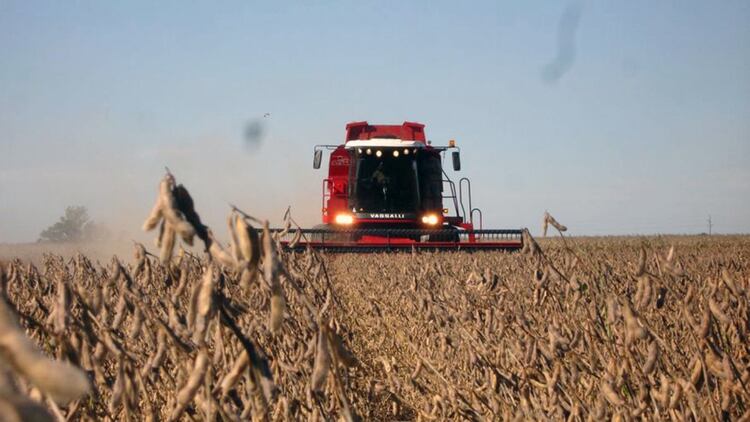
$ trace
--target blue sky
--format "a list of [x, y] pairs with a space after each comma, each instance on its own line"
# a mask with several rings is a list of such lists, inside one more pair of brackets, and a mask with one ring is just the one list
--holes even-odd
[[[694, 233], [707, 230], [705, 220], [711, 214], [718, 232], [750, 232], [750, 3], [743, 1], [709, 2], [436, 2], [225, 2], [221, 4], [173, 2], [0, 2], [0, 243], [33, 240], [71, 204], [87, 205], [93, 218], [129, 235], [137, 230], [155, 198], [158, 181], [166, 165], [189, 189], [203, 218], [221, 234], [229, 202], [277, 222], [288, 204], [299, 221], [309, 226], [319, 222], [321, 180], [325, 172], [311, 169], [312, 145], [342, 141], [345, 122], [398, 123], [407, 120], [426, 123], [428, 137], [438, 144], [454, 138], [462, 148], [463, 175], [472, 179], [474, 205], [483, 208], [486, 227], [529, 227], [537, 233], [545, 208], [575, 234]], [[558, 80], [545, 79], [543, 71], [558, 53], [559, 22], [571, 6], [581, 11], [577, 26], [573, 27], [575, 54], [571, 66]], [[249, 149], [242, 137], [246, 125], [258, 119], [264, 123], [263, 141]]]

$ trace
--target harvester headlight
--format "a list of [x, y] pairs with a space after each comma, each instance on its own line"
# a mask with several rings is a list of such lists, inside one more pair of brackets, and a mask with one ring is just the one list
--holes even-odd
[[404, 149], [403, 153], [405, 154], [403, 155], [408, 155], [409, 153], [409, 149]]
[[400, 156], [399, 155], [399, 151], [398, 150], [394, 150], [393, 152], [393, 156], [396, 157]]
[[353, 224], [353, 217], [351, 214], [341, 213], [343, 214], [338, 214], [336, 215], [334, 220], [336, 224], [343, 225], [349, 225]]
[[369, 155], [373, 152], [371, 150], [369, 147], [366, 151], [366, 154]]
[[433, 226], [438, 224], [439, 220], [437, 215], [433, 214], [429, 214], [428, 215], [424, 215], [421, 219], [422, 223]]
[[379, 157], [381, 157], [382, 156], [382, 152], [379, 150], [376, 151], [376, 156]]

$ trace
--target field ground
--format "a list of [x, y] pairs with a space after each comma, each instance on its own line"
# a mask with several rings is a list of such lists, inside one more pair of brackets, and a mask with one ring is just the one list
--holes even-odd
[[[45, 254], [57, 255], [70, 258], [81, 252], [93, 261], [108, 262], [114, 254], [126, 262], [132, 261], [133, 252], [133, 242], [126, 240], [119, 240], [115, 241], [87, 242], [64, 242], [58, 243], [46, 242], [8, 243], [0, 242], [0, 261], [8, 261], [17, 257], [26, 262], [41, 263]], [[745, 239], [750, 239], [750, 235], [716, 235], [711, 237], [704, 235], [665, 235], [661, 236], [607, 236], [575, 237], [567, 238], [579, 244], [598, 243], [626, 244], [633, 241], [656, 242], [661, 245], [681, 244], [692, 245], [700, 244], [704, 241], [717, 242], [722, 242]], [[560, 238], [551, 237], [536, 240], [542, 245], [555, 245]], [[196, 246], [190, 250], [196, 253], [201, 250]], [[151, 249], [152, 245], [146, 243], [146, 247]]]
[[68, 258], [73, 257], [76, 253], [81, 253], [95, 261], [107, 262], [114, 255], [122, 256], [125, 261], [130, 261], [133, 254], [133, 242], [122, 241], [124, 242], [92, 242], [70, 243], [31, 242], [29, 243], [0, 243], [0, 261], [7, 261], [16, 258], [20, 259], [26, 262], [41, 263], [45, 254], [50, 254], [62, 256]]
[[[207, 418], [333, 419], [351, 414], [366, 420], [444, 420], [662, 418], [682, 419], [750, 419], [750, 236], [661, 236], [596, 238], [540, 239], [539, 249], [517, 252], [280, 255], [280, 291], [258, 277], [246, 284], [232, 269], [214, 268], [207, 278], [204, 262], [185, 254], [167, 269], [154, 258], [127, 255], [119, 272], [106, 255], [99, 258], [102, 268], [81, 257], [70, 261], [43, 256], [37, 245], [16, 249], [0, 245], [0, 260], [5, 260], [8, 300], [20, 312], [26, 332], [51, 355], [64, 356], [81, 366], [97, 385], [90, 399], [59, 408], [77, 418], [166, 417], [202, 419]], [[66, 288], [69, 292], [66, 318], [50, 317]], [[37, 269], [7, 263], [15, 253], [36, 263]], [[246, 358], [247, 340], [261, 353], [258, 361]], [[206, 285], [220, 294], [204, 307]], [[50, 252], [70, 258], [76, 249], [61, 247]]]

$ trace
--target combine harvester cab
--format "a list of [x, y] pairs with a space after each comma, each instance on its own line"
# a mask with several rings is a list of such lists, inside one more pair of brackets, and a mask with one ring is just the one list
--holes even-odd
[[313, 168], [320, 169], [324, 151], [330, 151], [328, 163], [328, 177], [322, 181], [322, 224], [312, 229], [302, 230], [302, 240], [292, 242], [295, 232], [288, 232], [281, 238], [283, 245], [296, 249], [312, 248], [336, 251], [418, 249], [517, 249], [522, 247], [522, 230], [483, 230], [481, 210], [472, 207], [470, 180], [463, 176], [457, 185], [449, 178], [442, 165], [444, 154], [450, 149], [453, 171], [459, 171], [461, 167], [459, 149], [452, 140], [445, 146], [434, 146], [426, 139], [423, 124], [405, 121], [402, 125], [371, 125], [366, 122], [347, 123], [345, 144], [339, 145], [315, 145]]

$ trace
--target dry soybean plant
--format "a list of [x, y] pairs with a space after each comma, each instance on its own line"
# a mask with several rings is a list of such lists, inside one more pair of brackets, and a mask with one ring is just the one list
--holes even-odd
[[685, 420], [749, 420], [750, 344], [749, 274], [750, 242], [747, 237], [646, 239], [546, 240], [539, 245], [526, 231], [524, 253], [427, 253], [366, 257], [354, 255], [332, 258], [331, 273], [347, 275], [338, 288], [352, 313], [343, 319], [354, 333], [369, 333], [352, 345], [375, 382], [371, 403], [386, 404], [379, 414], [381, 418], [429, 420], [463, 419], [474, 420], [626, 420], [639, 418]]
[[[342, 340], [347, 334], [339, 323], [331, 285], [321, 257], [311, 252], [294, 258], [295, 266], [289, 266], [290, 256], [280, 250], [265, 221], [260, 222], [234, 208], [229, 215], [230, 241], [226, 248], [219, 243], [209, 228], [202, 224], [187, 190], [168, 173], [160, 183], [157, 202], [144, 224], [144, 230], [158, 229], [157, 246], [160, 250], [158, 260], [138, 243], [132, 266], [113, 258], [109, 265], [94, 264], [81, 254], [68, 261], [56, 256], [46, 256], [41, 268], [15, 261], [8, 264], [7, 297], [30, 335], [47, 353], [69, 363], [53, 362], [36, 351], [13, 322], [10, 310], [0, 309], [3, 357], [24, 383], [7, 383], [4, 406], [15, 406], [20, 414], [34, 401], [15, 399], [13, 386], [29, 394], [69, 403], [89, 391], [89, 378], [93, 384], [89, 398], [54, 409], [61, 417], [83, 419], [207, 420], [332, 419], [357, 420], [356, 406], [364, 406], [363, 396], [350, 391], [356, 360]], [[179, 243], [192, 244], [195, 236], [204, 242], [206, 255], [203, 259], [186, 251]], [[44, 412], [47, 407], [42, 401], [34, 409]], [[62, 389], [59, 377], [67, 378]]]
[[[569, 420], [573, 421], [613, 419], [746, 420], [750, 419], [750, 305], [750, 240], [746, 237], [691, 237], [611, 239], [572, 239], [562, 236], [566, 228], [546, 213], [544, 221], [559, 231], [561, 237], [537, 241], [525, 231], [523, 252], [464, 252], [328, 255], [311, 251], [296, 253], [284, 251], [266, 223], [230, 206], [224, 245], [200, 220], [188, 191], [168, 173], [159, 185], [157, 201], [143, 228], [157, 231], [157, 254], [137, 243], [131, 264], [115, 257], [101, 265], [81, 255], [68, 259], [48, 254], [38, 267], [15, 260], [3, 265], [0, 316], [0, 360], [5, 363], [0, 378], [0, 412], [10, 408], [19, 420], [32, 418], [122, 420]], [[287, 211], [283, 231], [296, 230], [295, 242], [302, 234]], [[189, 247], [197, 236], [206, 252], [194, 254]]]

